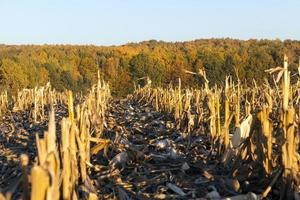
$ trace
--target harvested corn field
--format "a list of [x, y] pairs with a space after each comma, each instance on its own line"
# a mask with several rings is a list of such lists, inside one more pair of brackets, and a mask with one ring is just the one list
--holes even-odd
[[291, 84], [290, 77], [300, 76], [300, 72], [292, 75], [288, 68], [288, 60], [285, 56], [283, 66], [267, 70], [265, 75], [275, 77], [273, 82], [258, 86], [254, 80], [252, 86], [243, 85], [240, 81], [234, 82], [230, 76], [224, 80], [224, 87], [215, 86], [211, 87], [204, 71], [198, 73], [190, 72], [202, 79], [205, 84], [201, 89], [183, 88], [179, 79], [177, 83], [166, 88], [153, 87], [149, 78], [145, 87], [137, 87], [133, 93], [122, 99], [112, 98], [109, 85], [98, 77], [98, 81], [84, 97], [68, 91], [61, 93], [54, 90], [50, 85], [33, 89], [20, 90], [15, 97], [8, 97], [7, 92], [1, 93], [0, 104], [1, 117], [0, 134], [0, 176], [1, 200], [16, 199], [122, 199], [230, 199], [234, 200], [271, 199], [299, 199], [300, 185], [299, 169], [300, 165], [299, 149], [300, 81]]

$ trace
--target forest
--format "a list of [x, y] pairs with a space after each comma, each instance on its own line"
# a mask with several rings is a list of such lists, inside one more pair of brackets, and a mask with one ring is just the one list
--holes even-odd
[[223, 84], [226, 75], [231, 75], [235, 81], [238, 77], [243, 84], [252, 85], [254, 77], [257, 84], [264, 83], [266, 78], [264, 71], [272, 67], [281, 66], [284, 53], [290, 58], [290, 70], [296, 72], [299, 64], [300, 48], [300, 41], [290, 40], [240, 40], [225, 38], [227, 39], [204, 39], [185, 42], [166, 42], [153, 40], [137, 43], [130, 43], [118, 46], [70, 45], [0, 45], [0, 89], [15, 95], [19, 88], [31, 88], [43, 85], [50, 81], [52, 86], [59, 91], [69, 89], [76, 93], [86, 91], [97, 79], [97, 71], [99, 70], [102, 78], [109, 83], [114, 96], [124, 96], [133, 91], [135, 86], [144, 84], [145, 77], [149, 77], [154, 86], [165, 86], [176, 82], [180, 77], [183, 86], [196, 88], [203, 86], [203, 79], [188, 72], [197, 72], [201, 69], [205, 71], [210, 86]]

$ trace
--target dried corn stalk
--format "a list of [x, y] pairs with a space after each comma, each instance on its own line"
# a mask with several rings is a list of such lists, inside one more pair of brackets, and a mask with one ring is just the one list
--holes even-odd
[[8, 108], [8, 98], [7, 91], [5, 91], [1, 93], [0, 96], [0, 118], [3, 114], [4, 116], [4, 114]]
[[[91, 139], [91, 133], [92, 127], [99, 125], [92, 120], [98, 116], [102, 117], [102, 125], [105, 123], [104, 118], [110, 94], [109, 86], [103, 82], [99, 81], [92, 88], [86, 98], [81, 104], [76, 106], [76, 113], [74, 107], [73, 95], [71, 91], [67, 93], [69, 117], [61, 120], [61, 134], [60, 145], [58, 146], [56, 129], [55, 124], [55, 118], [53, 105], [50, 114], [48, 131], [45, 132], [43, 139], [39, 138], [37, 133], [36, 137], [38, 161], [31, 171], [31, 199], [67, 199], [79, 199], [78, 190], [80, 185], [92, 185], [89, 176], [87, 163], [90, 163], [90, 152], [95, 153], [100, 150], [98, 145], [96, 144], [97, 149], [93, 148], [91, 151], [90, 144], [91, 141], [99, 143], [102, 148], [101, 139]], [[85, 191], [89, 194], [82, 194], [90, 199], [97, 199], [96, 191], [90, 188]], [[105, 141], [103, 148], [107, 148], [111, 141]], [[49, 93], [51, 97], [49, 102], [54, 103], [52, 94]], [[27, 196], [28, 189], [24, 191], [24, 197]], [[25, 178], [23, 183], [26, 183]]]
[[[133, 97], [136, 101], [152, 105], [158, 111], [167, 112], [171, 113], [178, 124], [177, 128], [187, 130], [189, 135], [197, 127], [212, 138], [211, 142], [212, 148], [224, 146], [225, 154], [231, 152], [227, 160], [233, 161], [234, 165], [233, 167], [242, 173], [244, 169], [239, 167], [244, 167], [248, 164], [261, 167], [265, 172], [266, 178], [282, 176], [277, 169], [283, 169], [283, 177], [287, 186], [294, 189], [300, 184], [298, 172], [299, 170], [299, 156], [297, 151], [299, 143], [296, 124], [299, 125], [300, 111], [299, 101], [300, 81], [296, 84], [290, 85], [290, 73], [288, 69], [287, 57], [284, 57], [284, 68], [278, 67], [266, 71], [271, 73], [278, 72], [277, 80], [274, 79], [274, 88], [267, 81], [265, 85], [259, 85], [253, 80], [254, 87], [250, 88], [238, 82], [235, 86], [228, 77], [225, 81], [225, 87], [219, 87], [209, 88], [207, 83], [203, 89], [182, 89], [180, 81], [178, 87], [174, 87], [170, 86], [166, 88], [153, 88], [149, 85], [143, 88], [138, 88], [134, 93]], [[263, 194], [264, 198], [268, 194], [274, 184], [272, 181]], [[234, 116], [235, 122], [235, 133], [231, 128], [231, 121]], [[278, 87], [276, 83], [282, 80], [282, 87]], [[224, 95], [220, 95], [220, 91], [224, 91]], [[286, 197], [287, 192], [281, 196]], [[196, 74], [192, 72], [187, 71], [187, 73]], [[251, 176], [252, 172], [246, 175]]]

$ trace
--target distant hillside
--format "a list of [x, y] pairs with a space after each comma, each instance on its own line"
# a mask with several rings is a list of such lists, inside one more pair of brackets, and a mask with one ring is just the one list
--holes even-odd
[[5, 45], [0, 45], [0, 89], [7, 89], [12, 92], [16, 92], [18, 88], [29, 87], [45, 84], [46, 82], [51, 81], [52, 85], [59, 90], [67, 89], [71, 89], [76, 92], [84, 91], [97, 79], [97, 71], [100, 70], [102, 77], [109, 82], [115, 95], [125, 95], [133, 90], [134, 83], [141, 83], [141, 78], [149, 76], [154, 85], [165, 85], [171, 82], [176, 83], [178, 78], [181, 78], [183, 85], [196, 87], [202, 85], [203, 81], [198, 77], [194, 75], [186, 73], [185, 70], [196, 72], [199, 68], [206, 70], [207, 77], [210, 81], [210, 84], [223, 84], [226, 75], [231, 74], [236, 80], [237, 74], [243, 82], [251, 83], [254, 77], [258, 83], [264, 82], [265, 75], [264, 70], [273, 67], [282, 65], [283, 54], [286, 53], [290, 60], [290, 69], [296, 71], [300, 54], [300, 41], [286, 40], [287, 41], [273, 40], [246, 40], [248, 41], [229, 39], [203, 39], [195, 41], [171, 43], [151, 40], [139, 43], [130, 43], [125, 45], [105, 47], [101, 46], [55, 45], [23, 45], [19, 46]]

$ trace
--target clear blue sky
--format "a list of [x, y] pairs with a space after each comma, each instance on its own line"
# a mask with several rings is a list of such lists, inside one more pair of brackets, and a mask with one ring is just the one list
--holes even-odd
[[180, 41], [204, 38], [214, 38], [227, 37], [243, 39], [255, 38], [282, 39], [300, 39], [300, 0], [0, 0], [0, 43], [11, 44], [80, 44], [113, 45], [135, 42], [152, 39], [170, 41]]

